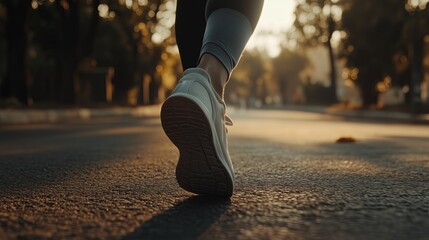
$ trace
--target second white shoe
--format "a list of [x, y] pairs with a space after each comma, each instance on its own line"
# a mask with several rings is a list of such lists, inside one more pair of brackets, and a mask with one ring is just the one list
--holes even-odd
[[202, 194], [226, 196], [230, 197], [234, 190], [234, 175], [233, 168], [228, 151], [228, 145], [226, 135], [226, 125], [232, 125], [232, 121], [225, 114], [226, 108], [225, 104], [213, 88], [210, 82], [210, 77], [207, 72], [202, 69], [197, 68], [193, 68], [185, 71], [181, 79], [172, 94], [163, 104], [161, 110], [161, 118], [162, 126], [166, 134], [169, 138], [179, 149], [180, 155], [176, 170], [176, 178], [180, 186], [184, 189], [193, 193]]

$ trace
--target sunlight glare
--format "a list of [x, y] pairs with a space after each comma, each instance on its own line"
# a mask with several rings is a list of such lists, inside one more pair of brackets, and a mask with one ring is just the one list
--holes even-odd
[[264, 2], [264, 6], [262, 12], [259, 22], [252, 37], [249, 41], [248, 46], [249, 49], [259, 49], [262, 51], [266, 51], [268, 55], [274, 57], [280, 53], [280, 47], [284, 38], [283, 34], [293, 23], [295, 18], [294, 16], [294, 12], [296, 4], [296, 0], [270, 0]]

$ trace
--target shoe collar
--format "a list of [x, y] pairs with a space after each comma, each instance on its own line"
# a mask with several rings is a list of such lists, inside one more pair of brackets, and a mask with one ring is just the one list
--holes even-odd
[[[183, 72], [183, 76], [184, 76], [191, 73], [198, 74], [202, 76], [206, 79], [207, 79], [209, 84], [208, 84], [212, 90], [215, 96], [219, 103], [221, 103], [226, 109], [226, 104], [215, 90], [212, 85], [210, 76], [207, 71], [201, 68], [188, 68]], [[184, 79], [183, 77], [182, 79]]]

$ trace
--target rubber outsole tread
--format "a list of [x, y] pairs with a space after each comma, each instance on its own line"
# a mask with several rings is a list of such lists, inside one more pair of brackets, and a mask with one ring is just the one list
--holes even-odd
[[175, 96], [166, 100], [161, 109], [161, 118], [162, 126], [166, 134], [179, 150], [180, 154], [176, 169], [176, 178], [179, 186], [188, 191], [199, 194], [225, 196], [231, 196], [233, 189], [232, 181], [227, 170], [217, 155], [213, 140], [213, 134], [210, 125], [206, 116], [202, 109], [193, 101], [185, 97]]

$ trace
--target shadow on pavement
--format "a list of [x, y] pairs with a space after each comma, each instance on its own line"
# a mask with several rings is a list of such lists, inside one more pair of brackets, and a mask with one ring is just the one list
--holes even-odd
[[196, 239], [208, 229], [212, 224], [216, 222], [223, 213], [228, 210], [231, 204], [229, 199], [204, 196], [194, 196], [178, 203], [169, 209], [153, 217], [144, 223], [136, 230], [132, 233], [122, 238], [123, 240], [134, 239]]
[[62, 125], [48, 125], [40, 129], [37, 125], [34, 129], [13, 129], [0, 131], [0, 195], [32, 191], [39, 187], [63, 184], [69, 177], [81, 174], [89, 175], [92, 171], [96, 171], [112, 164], [122, 162], [135, 157], [142, 152], [141, 147], [150, 144], [157, 137], [154, 125], [158, 126], [161, 124], [146, 120], [143, 124], [138, 120], [126, 121], [110, 122], [97, 121], [85, 123], [71, 123]]

